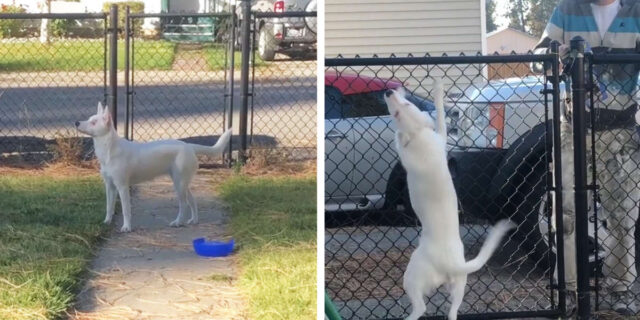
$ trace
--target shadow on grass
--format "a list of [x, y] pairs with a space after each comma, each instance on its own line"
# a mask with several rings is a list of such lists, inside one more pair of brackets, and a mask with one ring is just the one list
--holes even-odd
[[100, 236], [107, 230], [101, 222], [103, 214], [104, 192], [98, 176], [82, 177], [21, 176], [12, 174], [0, 177], [0, 216], [2, 220], [0, 227], [0, 279], [0, 309], [0, 318], [10, 320], [37, 318], [55, 319], [61, 316], [72, 300], [80, 286], [81, 278]]

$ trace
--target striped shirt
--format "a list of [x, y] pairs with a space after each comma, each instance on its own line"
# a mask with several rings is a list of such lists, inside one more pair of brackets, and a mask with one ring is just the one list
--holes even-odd
[[[551, 41], [556, 40], [563, 44], [568, 44], [573, 37], [580, 36], [585, 40], [594, 54], [615, 53], [640, 53], [640, 0], [620, 0], [621, 6], [617, 14], [604, 34], [600, 34], [589, 0], [563, 0], [555, 9], [536, 48], [536, 52], [548, 47]], [[601, 66], [593, 66], [600, 87], [604, 89], [599, 97], [600, 101], [596, 106], [599, 110], [601, 115], [606, 115], [607, 111], [616, 111], [610, 121], [617, 122], [604, 125], [611, 125], [615, 127], [628, 126], [627, 119], [632, 119], [635, 112], [635, 103], [633, 99], [638, 83], [639, 64], [610, 64]]]

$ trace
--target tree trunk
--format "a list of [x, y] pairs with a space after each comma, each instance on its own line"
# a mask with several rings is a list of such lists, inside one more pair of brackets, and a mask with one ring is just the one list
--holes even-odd
[[[40, 42], [43, 43], [49, 43], [49, 40], [48, 19], [43, 19], [41, 20], [40, 33]], [[51, 13], [51, 0], [45, 0], [44, 3], [45, 6], [43, 12], [47, 13]]]

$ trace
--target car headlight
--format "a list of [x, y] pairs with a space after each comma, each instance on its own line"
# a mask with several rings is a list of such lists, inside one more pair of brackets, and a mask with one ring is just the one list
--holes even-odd
[[488, 148], [502, 148], [504, 141], [504, 119], [505, 107], [504, 103], [491, 103], [487, 105], [475, 105], [471, 104], [467, 105], [459, 112], [457, 145], [463, 147]]

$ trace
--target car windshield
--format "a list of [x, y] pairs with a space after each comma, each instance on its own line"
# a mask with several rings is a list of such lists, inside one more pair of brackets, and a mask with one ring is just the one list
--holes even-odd
[[[388, 110], [384, 98], [384, 94], [386, 90], [380, 90], [343, 96], [338, 89], [328, 86], [325, 89], [325, 119], [354, 118], [384, 116], [388, 116]], [[422, 111], [432, 112], [435, 108], [430, 100], [412, 93], [408, 93], [407, 99], [418, 107]]]

